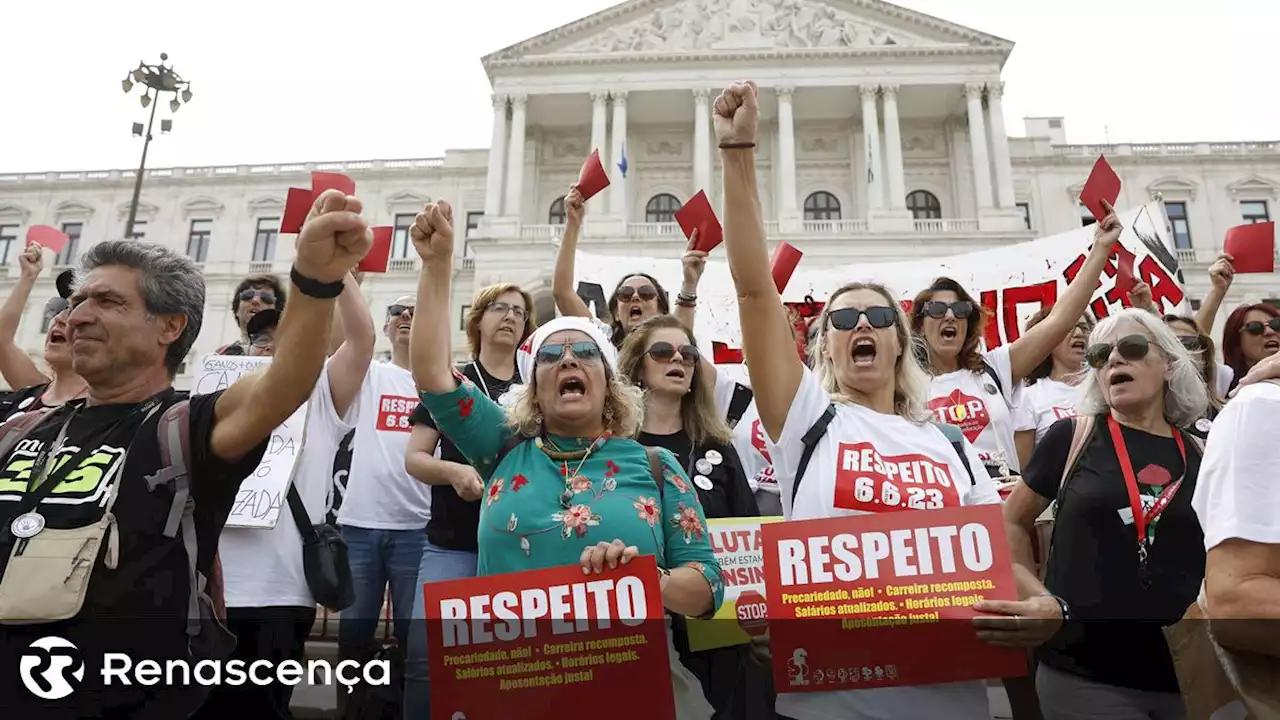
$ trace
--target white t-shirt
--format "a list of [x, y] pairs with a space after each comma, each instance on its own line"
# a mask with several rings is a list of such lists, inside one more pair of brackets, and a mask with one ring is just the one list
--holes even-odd
[[1280, 462], [1280, 384], [1265, 382], [1242, 388], [1215, 419], [1207, 441], [1192, 502], [1204, 533], [1206, 552], [1227, 539], [1236, 538], [1263, 544], [1280, 544], [1280, 486], [1275, 469]]
[[1023, 405], [1034, 418], [1037, 444], [1041, 440], [1051, 425], [1061, 419], [1078, 415], [1076, 406], [1083, 397], [1083, 388], [1043, 377], [1034, 383], [1026, 386], [1021, 392]]
[[1014, 440], [1015, 419], [1013, 410], [1016, 406], [1014, 395], [1016, 389], [1012, 380], [1009, 345], [1002, 346], [984, 354], [986, 362], [994, 368], [1000, 380], [999, 387], [987, 373], [980, 371], [959, 370], [934, 377], [931, 384], [928, 406], [935, 414], [935, 420], [960, 427], [966, 438], [977, 450], [984, 464], [998, 465], [1001, 454], [1010, 469], [1017, 472], [1021, 470]]
[[1216, 390], [1219, 397], [1225, 399], [1229, 390], [1234, 377], [1234, 370], [1229, 366], [1224, 363], [1217, 364], [1217, 371], [1215, 380]]
[[408, 442], [412, 428], [409, 417], [420, 403], [411, 372], [388, 362], [374, 362], [370, 367], [354, 406], [354, 416], [349, 418], [356, 429], [353, 444], [353, 455], [338, 522], [342, 525], [385, 530], [423, 530], [430, 517], [431, 487], [413, 479], [404, 468]]
[[[824, 436], [816, 446], [793, 508], [790, 496], [803, 449], [803, 437], [832, 402], [816, 376], [806, 367], [777, 443], [768, 442], [787, 520], [861, 515], [884, 506], [860, 502], [854, 476], [874, 478], [873, 498], [884, 497], [883, 473], [847, 469], [851, 467], [895, 466], [897, 479], [929, 477], [931, 482], [903, 482], [908, 496], [901, 501], [924, 508], [1001, 503], [995, 487], [972, 446], [965, 442], [967, 459], [974, 472], [972, 482], [958, 454], [943, 433], [931, 424], [917, 424], [895, 415], [882, 414], [858, 405], [841, 403]], [[985, 681], [966, 681], [920, 686], [777, 695], [777, 713], [802, 720], [896, 720], [902, 718], [946, 718], [950, 720], [987, 720], [991, 718]]]
[[[283, 495], [277, 524], [271, 529], [225, 527], [220, 537], [219, 550], [223, 568], [227, 607], [269, 607], [278, 606], [315, 607], [315, 601], [307, 584], [303, 568], [302, 539], [286, 499]], [[335, 414], [326, 364], [308, 401], [304, 442], [297, 458], [292, 483], [297, 489], [313, 526], [323, 521], [332, 489], [332, 466], [339, 443], [352, 426]]]

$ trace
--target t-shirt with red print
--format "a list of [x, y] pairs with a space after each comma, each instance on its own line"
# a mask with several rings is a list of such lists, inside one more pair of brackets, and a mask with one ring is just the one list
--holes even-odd
[[1015, 387], [1011, 375], [1011, 364], [1008, 345], [1004, 345], [984, 355], [985, 360], [994, 370], [1000, 381], [999, 386], [990, 375], [981, 371], [960, 370], [936, 376], [932, 379], [928, 407], [934, 413], [936, 421], [952, 424], [961, 428], [967, 440], [974, 445], [983, 464], [995, 467], [1003, 459], [1011, 471], [1020, 472], [1020, 465], [1014, 441], [1014, 427]]
[[1025, 407], [1035, 420], [1036, 438], [1037, 445], [1043, 438], [1051, 425], [1061, 419], [1077, 416], [1076, 405], [1083, 396], [1083, 389], [1066, 383], [1046, 378], [1042, 378], [1025, 387], [1020, 394]]
[[[967, 442], [962, 443], [969, 463], [975, 471], [972, 483], [959, 455], [939, 428], [849, 403], [837, 403], [835, 416], [814, 451], [793, 506], [790, 498], [803, 448], [803, 437], [832, 402], [811, 370], [805, 368], [778, 441], [767, 443], [787, 520], [848, 516], [877, 512], [908, 512], [918, 509], [1000, 503], [993, 480], [983, 471], [977, 454]], [[778, 695], [776, 712], [787, 717], [859, 719], [886, 718], [942, 718], [966, 720], [988, 720], [990, 716], [985, 683], [980, 681], [918, 686]]]

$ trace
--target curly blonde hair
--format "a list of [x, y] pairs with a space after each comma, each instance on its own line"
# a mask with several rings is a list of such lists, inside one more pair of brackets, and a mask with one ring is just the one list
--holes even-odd
[[[603, 418], [606, 431], [616, 437], [633, 438], [640, 432], [644, 414], [644, 395], [641, 389], [627, 383], [611, 370], [605, 362], [606, 392]], [[536, 400], [536, 371], [529, 383], [512, 386], [502, 402], [506, 409], [506, 424], [515, 432], [525, 437], [536, 437], [543, 432], [544, 418]]]
[[[693, 442], [698, 445], [727, 444], [731, 437], [731, 432], [716, 408], [714, 381], [702, 371], [702, 362], [694, 364], [691, 391], [681, 399], [680, 414], [683, 428]], [[661, 329], [676, 329], [682, 332], [690, 345], [697, 345], [693, 335], [680, 320], [671, 315], [657, 315], [631, 329], [624, 340], [619, 359], [620, 375], [638, 387], [643, 385], [644, 361], [653, 331]]]

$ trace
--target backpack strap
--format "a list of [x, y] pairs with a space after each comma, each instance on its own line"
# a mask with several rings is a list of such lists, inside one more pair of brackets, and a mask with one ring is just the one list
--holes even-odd
[[735, 387], [731, 399], [726, 417], [726, 422], [730, 429], [734, 429], [748, 408], [754, 397], [752, 389], [740, 383], [735, 383]]
[[665, 486], [665, 478], [659, 448], [649, 446], [645, 446], [645, 450], [652, 478], [657, 486], [659, 495], [659, 505], [663, 504], [665, 494], [664, 490]]
[[506, 441], [494, 459], [493, 470], [495, 471], [507, 455], [522, 443], [529, 439], [518, 432], [511, 435]]
[[1072, 419], [1073, 431], [1072, 439], [1068, 455], [1064, 465], [1059, 487], [1059, 496], [1066, 485], [1069, 477], [1073, 471], [1086, 444], [1091, 436], [1095, 426], [1097, 418], [1091, 415], [1077, 417]]
[[976, 487], [976, 480], [965, 450], [965, 439], [962, 431], [956, 426], [944, 423], [932, 423], [948, 440], [959, 457], [965, 469], [969, 476], [971, 487]]
[[188, 561], [188, 577], [190, 588], [188, 603], [187, 634], [190, 638], [199, 635], [201, 628], [201, 615], [198, 596], [206, 590], [207, 578], [197, 570], [198, 547], [194, 516], [194, 500], [191, 496], [188, 462], [190, 451], [189, 431], [190, 423], [190, 400], [184, 399], [167, 408], [157, 422], [157, 437], [160, 450], [161, 468], [155, 473], [144, 477], [150, 492], [160, 486], [169, 484], [173, 485], [173, 499], [163, 533], [166, 537], [175, 538], [180, 533]]
[[793, 506], [798, 493], [800, 484], [817, 445], [824, 435], [829, 425], [836, 415], [836, 407], [834, 403], [827, 406], [823, 413], [814, 423], [802, 438], [803, 450], [797, 469], [791, 493], [791, 499]]
[[36, 427], [54, 408], [45, 407], [40, 409], [24, 413], [11, 418], [0, 425], [0, 459], [5, 459], [18, 443], [33, 431]]

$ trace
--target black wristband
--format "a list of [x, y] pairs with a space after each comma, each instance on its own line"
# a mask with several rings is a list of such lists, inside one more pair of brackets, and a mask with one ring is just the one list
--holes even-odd
[[301, 274], [297, 269], [295, 264], [291, 269], [291, 280], [293, 284], [302, 294], [319, 299], [330, 299], [338, 297], [344, 290], [345, 285], [343, 280], [327, 283], [313, 279]]
[[755, 148], [756, 144], [753, 142], [723, 142], [718, 144], [720, 149], [746, 149]]

